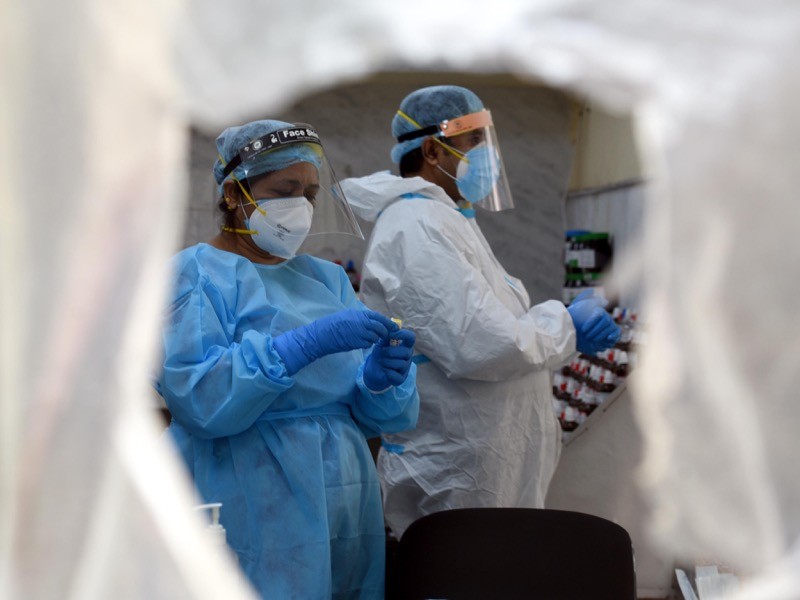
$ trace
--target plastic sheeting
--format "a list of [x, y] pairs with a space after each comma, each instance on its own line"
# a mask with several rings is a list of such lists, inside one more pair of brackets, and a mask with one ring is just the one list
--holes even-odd
[[172, 449], [160, 439], [148, 388], [166, 279], [162, 264], [176, 247], [182, 214], [186, 143], [185, 116], [175, 110], [177, 87], [169, 58], [171, 39], [166, 29], [177, 7], [170, 3], [132, 3], [124, 0], [60, 2], [10, 0], [0, 5], [0, 127], [2, 143], [0, 166], [0, 387], [0, 599], [41, 599], [248, 598], [248, 591], [232, 559], [206, 541], [199, 517], [190, 508], [197, 502]]
[[159, 311], [167, 279], [160, 267], [181, 238], [188, 119], [216, 127], [277, 110], [302, 93], [380, 69], [407, 68], [518, 73], [589, 95], [609, 108], [633, 113], [650, 182], [642, 250], [621, 277], [643, 282], [650, 343], [634, 383], [648, 453], [641, 475], [653, 505], [653, 535], [679, 556], [725, 562], [757, 578], [741, 597], [777, 599], [800, 595], [800, 479], [795, 475], [799, 454], [800, 312], [796, 308], [800, 246], [794, 240], [800, 215], [795, 197], [800, 186], [800, 127], [793, 111], [800, 88], [800, 4], [790, 0], [745, 1], [523, 0], [489, 3], [408, 1], [401, 3], [307, 0], [168, 3], [164, 2], [8, 0], [0, 6], [0, 157], [0, 270], [0, 598], [248, 598], [227, 554], [207, 550], [190, 510], [193, 494], [148, 413], [148, 374], [156, 345]]

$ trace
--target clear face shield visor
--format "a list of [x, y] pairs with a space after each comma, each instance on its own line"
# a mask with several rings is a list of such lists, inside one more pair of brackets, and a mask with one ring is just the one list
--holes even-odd
[[[248, 143], [225, 167], [224, 177], [231, 176], [241, 189], [246, 202], [263, 216], [271, 208], [282, 209], [281, 200], [286, 200], [288, 204], [299, 202], [299, 198], [305, 198], [313, 208], [310, 228], [305, 237], [327, 234], [347, 234], [363, 239], [363, 235], [324, 151], [318, 135], [314, 129], [306, 125], [298, 124], [292, 127], [270, 133]], [[240, 166], [244, 174], [241, 181], [231, 174]]]
[[398, 141], [415, 137], [434, 134], [433, 139], [439, 143], [449, 152], [459, 159], [455, 180], [460, 194], [466, 200], [486, 210], [499, 211], [513, 208], [514, 204], [490, 111], [485, 109], [480, 111], [444, 121], [434, 126], [419, 129], [399, 137]]

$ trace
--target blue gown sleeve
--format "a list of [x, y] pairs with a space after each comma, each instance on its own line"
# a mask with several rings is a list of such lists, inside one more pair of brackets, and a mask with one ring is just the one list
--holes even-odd
[[[351, 407], [351, 413], [359, 426], [367, 437], [375, 437], [383, 433], [394, 433], [416, 427], [419, 410], [419, 398], [416, 386], [416, 365], [412, 364], [407, 378], [400, 386], [392, 387], [381, 393], [374, 393], [367, 388], [363, 380], [364, 363], [369, 352], [363, 351], [363, 359], [358, 371], [356, 381], [356, 397]], [[341, 301], [348, 308], [357, 308], [368, 310], [357, 298], [345, 271], [340, 268], [340, 279]]]
[[412, 364], [406, 379], [400, 386], [392, 387], [381, 393], [376, 393], [369, 390], [363, 380], [363, 373], [364, 363], [359, 368], [357, 379], [357, 391], [355, 401], [350, 410], [367, 437], [375, 437], [382, 433], [394, 433], [415, 428], [419, 412], [419, 398], [416, 385], [416, 365]]
[[234, 435], [247, 430], [278, 396], [293, 385], [294, 380], [287, 376], [284, 364], [274, 349], [270, 335], [253, 329], [246, 330], [239, 340], [235, 340], [236, 322], [258, 309], [254, 294], [240, 288], [232, 273], [229, 287], [223, 282], [215, 283], [195, 264], [184, 264], [178, 275], [174, 302], [169, 306], [163, 332], [164, 359], [158, 387], [173, 417], [194, 435], [205, 439]]

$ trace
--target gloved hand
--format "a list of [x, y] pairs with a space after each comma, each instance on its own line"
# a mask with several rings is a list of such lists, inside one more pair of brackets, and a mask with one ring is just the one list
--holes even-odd
[[[411, 330], [401, 329], [394, 333], [390, 334], [390, 341], [379, 340], [375, 345], [364, 366], [363, 375], [364, 383], [369, 390], [375, 392], [381, 392], [392, 386], [397, 386], [403, 383], [407, 377], [412, 361], [413, 348], [415, 341], [415, 335]], [[390, 345], [393, 340], [399, 341], [399, 345]]]
[[355, 309], [347, 309], [316, 320], [308, 324], [286, 332], [277, 336], [273, 339], [274, 348], [283, 360], [290, 376], [320, 357], [330, 354], [361, 348], [367, 348], [380, 340], [388, 340], [389, 333], [397, 331], [399, 327], [388, 318], [374, 311]]
[[578, 296], [567, 309], [572, 317], [577, 336], [577, 349], [584, 354], [594, 354], [612, 346], [618, 341], [621, 333], [620, 328], [616, 325], [611, 317], [603, 308], [608, 303], [603, 299], [593, 294], [593, 290], [588, 290]]

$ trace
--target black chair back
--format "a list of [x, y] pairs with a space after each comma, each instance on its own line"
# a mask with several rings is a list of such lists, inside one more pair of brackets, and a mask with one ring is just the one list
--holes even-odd
[[414, 522], [406, 531], [399, 543], [397, 554], [397, 570], [392, 579], [398, 587], [398, 598], [405, 600], [441, 599], [454, 600], [490, 599], [564, 600], [636, 600], [636, 590], [633, 551], [630, 537], [624, 528], [603, 518], [577, 512], [541, 509], [501, 509], [484, 508], [450, 510], [429, 515]]

